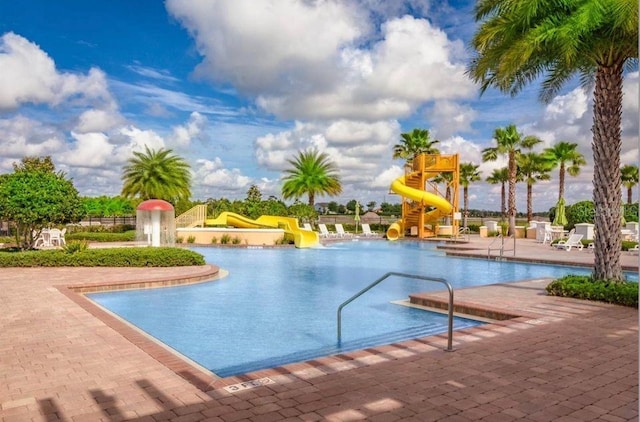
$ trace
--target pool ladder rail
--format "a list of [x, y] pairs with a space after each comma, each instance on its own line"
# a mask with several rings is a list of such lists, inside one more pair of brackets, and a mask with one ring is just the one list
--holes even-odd
[[378, 279], [348, 299], [339, 306], [337, 312], [337, 336], [338, 344], [341, 344], [341, 319], [342, 309], [347, 305], [389, 277], [394, 276], [443, 283], [447, 288], [449, 293], [448, 312], [448, 338], [446, 351], [455, 351], [452, 346], [453, 334], [453, 307], [454, 293], [452, 285], [444, 279], [440, 278], [427, 277], [418, 275], [395, 272], [388, 272]]
[[[508, 236], [506, 239], [510, 239], [513, 238], [513, 248], [509, 249], [505, 249], [505, 238], [504, 234], [499, 233], [489, 245], [487, 251], [487, 259], [490, 260], [492, 251], [499, 251], [499, 255], [495, 257], [497, 261], [504, 260], [504, 252], [513, 251], [513, 256], [517, 255], [516, 254], [516, 239], [515, 235]], [[494, 243], [500, 239], [500, 243], [499, 247], [492, 247]]]

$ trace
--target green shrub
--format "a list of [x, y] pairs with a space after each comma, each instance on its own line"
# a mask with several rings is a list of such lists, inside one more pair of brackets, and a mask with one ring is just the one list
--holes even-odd
[[555, 280], [547, 286], [546, 290], [549, 295], [576, 298], [610, 303], [633, 307], [638, 307], [638, 283], [634, 282], [612, 282], [604, 280], [595, 280], [590, 276], [584, 276], [570, 275]]
[[71, 240], [64, 245], [62, 249], [65, 253], [72, 254], [85, 251], [87, 250], [89, 246], [89, 242], [85, 240]]
[[64, 238], [67, 242], [71, 240], [84, 240], [94, 242], [122, 242], [135, 241], [136, 237], [136, 230], [131, 230], [123, 232], [87, 232], [87, 231], [72, 233], [67, 233]]
[[212, 245], [213, 244], [216, 244], [217, 242], [218, 241], [216, 236], [213, 236], [211, 240]]
[[479, 230], [480, 226], [479, 224], [468, 224], [467, 227], [470, 231], [470, 232], [475, 233], [479, 233], [480, 229]]
[[133, 247], [131, 248], [110, 248], [88, 249], [74, 253], [67, 253], [63, 250], [49, 250], [14, 252], [0, 251], [0, 267], [92, 267], [96, 266], [113, 267], [159, 267], [205, 265], [203, 256], [193, 251], [182, 248], [158, 247]]
[[575, 224], [582, 223], [594, 223], [595, 211], [594, 203], [591, 201], [582, 201], [574, 204], [566, 208], [567, 225], [564, 227], [569, 230], [574, 228]]
[[224, 234], [221, 236], [220, 243], [223, 244], [228, 244], [231, 240], [231, 238], [229, 234]]
[[636, 203], [629, 204], [625, 204], [624, 207], [624, 217], [627, 222], [638, 222], [639, 216], [639, 206], [638, 202], [634, 202]]
[[182, 244], [184, 241], [184, 237], [180, 236], [179, 236], [177, 237], [176, 238], [176, 244]]
[[196, 237], [193, 235], [189, 235], [187, 239], [187, 243], [191, 244], [195, 243]]
[[241, 239], [237, 236], [232, 239], [232, 244], [237, 245], [241, 243]]

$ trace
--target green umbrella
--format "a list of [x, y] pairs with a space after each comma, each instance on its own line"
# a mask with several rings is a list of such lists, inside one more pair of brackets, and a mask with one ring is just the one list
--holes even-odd
[[555, 216], [553, 221], [552, 224], [555, 225], [565, 226], [567, 224], [567, 220], [565, 212], [565, 202], [563, 198], [560, 198], [557, 203], [556, 205]]
[[356, 202], [355, 207], [355, 212], [354, 221], [356, 222], [355, 227], [356, 225], [355, 231], [357, 234], [358, 228], [358, 223], [360, 220], [360, 206], [358, 202]]

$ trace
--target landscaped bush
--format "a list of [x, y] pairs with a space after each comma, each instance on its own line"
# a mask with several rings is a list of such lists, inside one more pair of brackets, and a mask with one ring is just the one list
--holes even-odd
[[76, 267], [85, 266], [90, 267], [94, 266], [107, 267], [160, 267], [204, 265], [205, 263], [203, 256], [193, 251], [182, 248], [158, 247], [134, 247], [130, 248], [116, 248], [90, 249], [68, 253], [62, 250], [49, 250], [17, 252], [13, 251], [0, 251], [0, 267], [61, 267], [65, 266]]
[[564, 225], [566, 229], [570, 230], [574, 228], [575, 224], [582, 223], [594, 223], [595, 211], [594, 203], [591, 201], [581, 201], [567, 207], [566, 210], [567, 225]]
[[610, 303], [633, 307], [638, 307], [638, 283], [634, 282], [624, 282], [616, 283], [603, 280], [594, 280], [589, 276], [584, 276], [570, 275], [553, 281], [548, 285], [546, 289], [549, 295], [576, 298]]
[[72, 233], [68, 233], [64, 236], [66, 241], [75, 240], [85, 240], [93, 242], [122, 242], [135, 241], [137, 231], [133, 230], [123, 232], [85, 232], [87, 231]]

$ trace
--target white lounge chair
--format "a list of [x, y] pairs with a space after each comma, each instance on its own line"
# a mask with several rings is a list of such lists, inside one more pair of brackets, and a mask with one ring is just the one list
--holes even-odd
[[304, 230], [313, 231], [312, 227], [309, 223], [305, 223], [304, 222], [303, 227]]
[[335, 227], [337, 234], [338, 237], [343, 237], [352, 236], [352, 233], [348, 232], [345, 231], [342, 224], [338, 223], [334, 225], [336, 226]]
[[583, 249], [583, 245], [581, 241], [583, 235], [574, 233], [569, 236], [566, 240], [561, 240], [555, 244], [556, 248], [565, 250], [570, 251], [572, 247], [582, 250]]
[[320, 237], [328, 238], [330, 237], [334, 237], [335, 235], [335, 233], [333, 233], [329, 232], [325, 224], [321, 223], [318, 224], [318, 225], [320, 232]]
[[370, 226], [368, 223], [362, 223], [361, 227], [362, 227], [363, 234], [365, 237], [376, 236], [378, 235], [377, 232], [373, 231], [371, 231]]

